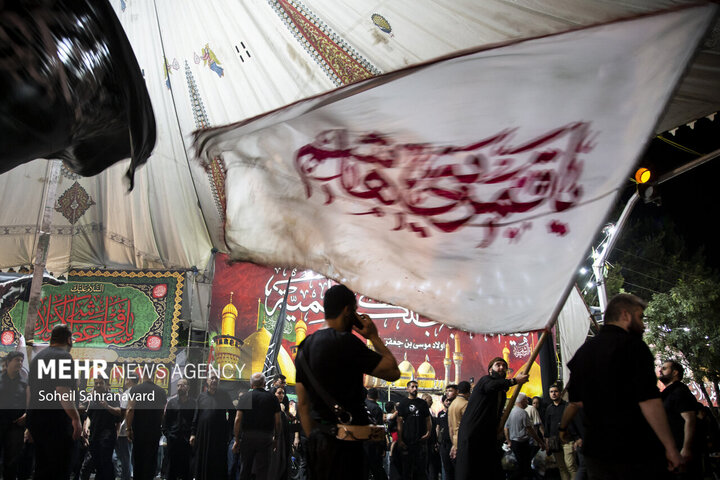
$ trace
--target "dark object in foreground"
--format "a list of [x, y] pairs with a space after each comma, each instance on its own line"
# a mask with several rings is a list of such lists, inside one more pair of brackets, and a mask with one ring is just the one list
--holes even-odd
[[132, 189], [135, 168], [146, 162], [154, 147], [156, 138], [155, 122], [150, 100], [140, 69], [121, 25], [107, 1], [35, 0], [7, 0], [0, 5], [0, 173], [37, 158], [62, 159], [70, 170], [84, 176], [95, 175], [121, 159], [132, 158], [127, 174]]

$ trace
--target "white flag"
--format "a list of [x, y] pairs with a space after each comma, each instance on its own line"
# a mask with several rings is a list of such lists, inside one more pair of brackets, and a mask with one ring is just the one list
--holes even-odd
[[468, 53], [382, 76], [298, 103], [250, 121], [195, 133], [198, 153], [207, 157], [222, 154], [227, 166], [227, 208], [226, 241], [232, 257], [264, 264], [306, 267], [341, 282], [360, 293], [393, 304], [402, 305], [439, 322], [477, 332], [517, 332], [542, 328], [560, 302], [595, 234], [653, 130], [667, 100], [713, 16], [714, 6], [696, 6]]

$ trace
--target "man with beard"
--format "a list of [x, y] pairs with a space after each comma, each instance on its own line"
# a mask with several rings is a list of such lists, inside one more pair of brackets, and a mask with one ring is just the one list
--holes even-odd
[[[585, 421], [585, 435], [583, 439], [583, 454], [590, 478], [607, 479], [654, 479], [664, 477], [665, 464], [670, 470], [679, 467], [683, 461], [675, 445], [661, 400], [654, 371], [654, 358], [641, 336], [644, 330], [643, 315], [646, 304], [638, 297], [628, 294], [618, 294], [608, 303], [605, 313], [605, 323], [598, 334], [581, 346], [569, 363], [571, 377], [568, 386], [570, 405], [566, 408], [559, 428], [561, 440], [567, 439], [567, 428], [579, 407], [584, 407]], [[663, 462], [663, 451], [667, 460]]]
[[695, 429], [696, 423], [697, 401], [688, 388], [682, 381], [684, 369], [677, 361], [669, 360], [663, 363], [659, 380], [667, 387], [661, 392], [661, 396], [675, 444], [686, 463], [684, 472], [677, 478], [698, 478], [701, 473], [693, 447], [695, 443]]
[[555, 459], [562, 480], [572, 480], [577, 472], [577, 465], [574, 456], [573, 447], [571, 443], [560, 444], [559, 440], [559, 425], [568, 403], [561, 398], [561, 391], [559, 386], [555, 384], [549, 388], [549, 394], [551, 401], [550, 405], [546, 408], [544, 422], [545, 435], [548, 440], [548, 454], [552, 454]]
[[478, 466], [482, 466], [483, 478], [494, 479], [503, 479], [504, 475], [501, 465], [502, 452], [501, 448], [502, 442], [498, 435], [498, 426], [505, 403], [506, 392], [512, 386], [527, 382], [529, 377], [523, 372], [519, 372], [514, 379], [505, 379], [508, 366], [504, 359], [500, 357], [495, 357], [488, 366], [488, 375], [482, 377], [475, 386], [470, 397], [466, 410], [462, 417], [458, 432], [456, 466], [455, 476], [457, 480], [466, 480], [477, 478], [477, 472]]
[[109, 394], [109, 386], [106, 379], [98, 375], [94, 380], [93, 395], [86, 408], [87, 416], [85, 423], [84, 433], [88, 438], [88, 446], [96, 472], [96, 480], [114, 480], [115, 478], [112, 456], [115, 445], [117, 433], [117, 426], [121, 419], [122, 411], [118, 401], [108, 397], [113, 397]]
[[68, 478], [70, 471], [71, 455], [75, 440], [80, 437], [82, 429], [80, 417], [73, 399], [77, 397], [75, 378], [49, 378], [40, 376], [39, 365], [54, 365], [54, 371], [59, 372], [62, 366], [73, 360], [69, 352], [72, 347], [72, 332], [66, 323], [53, 326], [49, 346], [40, 352], [31, 360], [29, 377], [30, 407], [27, 418], [27, 425], [34, 443], [36, 457], [34, 479], [45, 479], [58, 480]]
[[227, 478], [228, 472], [228, 446], [232, 434], [235, 417], [235, 409], [231, 399], [227, 392], [218, 389], [219, 381], [217, 374], [211, 373], [207, 380], [207, 390], [198, 397], [195, 413], [191, 429], [190, 445], [195, 448], [196, 456], [195, 475], [198, 480], [214, 480]]
[[[364, 459], [363, 438], [368, 438], [371, 432], [364, 401], [363, 373], [389, 381], [396, 381], [400, 376], [397, 361], [379, 336], [376, 326], [367, 315], [358, 315], [355, 294], [343, 285], [335, 285], [326, 292], [323, 300], [326, 326], [307, 337], [299, 347], [296, 362], [296, 392], [298, 396], [298, 409], [302, 427], [308, 438], [307, 451], [308, 471], [310, 480], [351, 479], [362, 479], [364, 471], [363, 464]], [[347, 412], [341, 415], [345, 424], [338, 428], [339, 418], [328, 403], [330, 397]], [[368, 348], [363, 341], [353, 334], [353, 330], [371, 342], [375, 351]]]
[[417, 396], [418, 384], [415, 380], [410, 380], [406, 387], [408, 396], [400, 401], [397, 405], [398, 417], [398, 445], [401, 458], [403, 480], [427, 479], [426, 471], [428, 455], [428, 440], [431, 434], [432, 424], [430, 411], [427, 402]]
[[189, 397], [189, 381], [182, 377], [177, 384], [177, 395], [170, 398], [165, 408], [162, 430], [167, 439], [168, 461], [168, 469], [167, 480], [175, 480], [179, 478], [190, 480], [190, 462], [192, 454], [192, 449], [189, 442], [196, 404], [195, 400]]

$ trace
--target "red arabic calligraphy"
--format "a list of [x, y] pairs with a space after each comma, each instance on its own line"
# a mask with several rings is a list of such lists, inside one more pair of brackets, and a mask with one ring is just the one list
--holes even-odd
[[131, 304], [130, 299], [116, 296], [94, 295], [61, 295], [50, 295], [44, 299], [38, 313], [38, 319], [35, 329], [35, 335], [45, 340], [49, 340], [53, 325], [60, 323], [66, 323], [73, 333], [73, 342], [88, 342], [97, 337], [102, 337], [104, 344], [123, 344], [132, 341], [134, 332], [134, 315], [131, 311]]
[[[354, 136], [345, 130], [331, 130], [320, 133], [313, 142], [300, 148], [296, 154], [295, 161], [309, 199], [315, 190], [325, 195], [325, 205], [331, 204], [338, 198], [352, 199], [354, 205], [362, 205], [359, 211], [347, 212], [356, 215], [389, 216], [395, 219], [393, 230], [409, 230], [421, 237], [430, 237], [433, 231], [452, 233], [467, 227], [482, 227], [487, 234], [479, 247], [487, 247], [496, 239], [501, 228], [508, 228], [504, 237], [517, 242], [519, 234], [530, 229], [527, 218], [513, 218], [543, 208], [545, 212], [563, 212], [582, 199], [583, 189], [579, 181], [583, 168], [582, 154], [593, 151], [595, 135], [587, 122], [577, 122], [553, 130], [524, 143], [516, 142], [517, 129], [509, 129], [473, 144], [461, 146], [442, 146], [427, 144], [398, 144], [382, 134], [372, 133]], [[521, 227], [506, 227], [517, 221], [523, 222]]]

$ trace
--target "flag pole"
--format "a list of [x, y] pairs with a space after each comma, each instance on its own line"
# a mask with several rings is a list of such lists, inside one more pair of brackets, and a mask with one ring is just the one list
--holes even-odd
[[[546, 327], [539, 339], [527, 363], [521, 371], [526, 374], [529, 374], [529, 370], [536, 359], [542, 346], [549, 335], [551, 329]], [[498, 432], [501, 432], [509, 415], [512, 408], [513, 407], [520, 392], [522, 385], [515, 386], [512, 394], [510, 400], [505, 407], [501, 420], [498, 426]]]
[[33, 277], [29, 294], [27, 313], [24, 333], [26, 348], [26, 356], [28, 363], [32, 360], [35, 330], [39, 309], [41, 302], [43, 277], [48, 254], [51, 235], [52, 218], [56, 199], [56, 195], [62, 163], [57, 159], [51, 159], [47, 167], [47, 177], [42, 214], [38, 227], [33, 272]]

